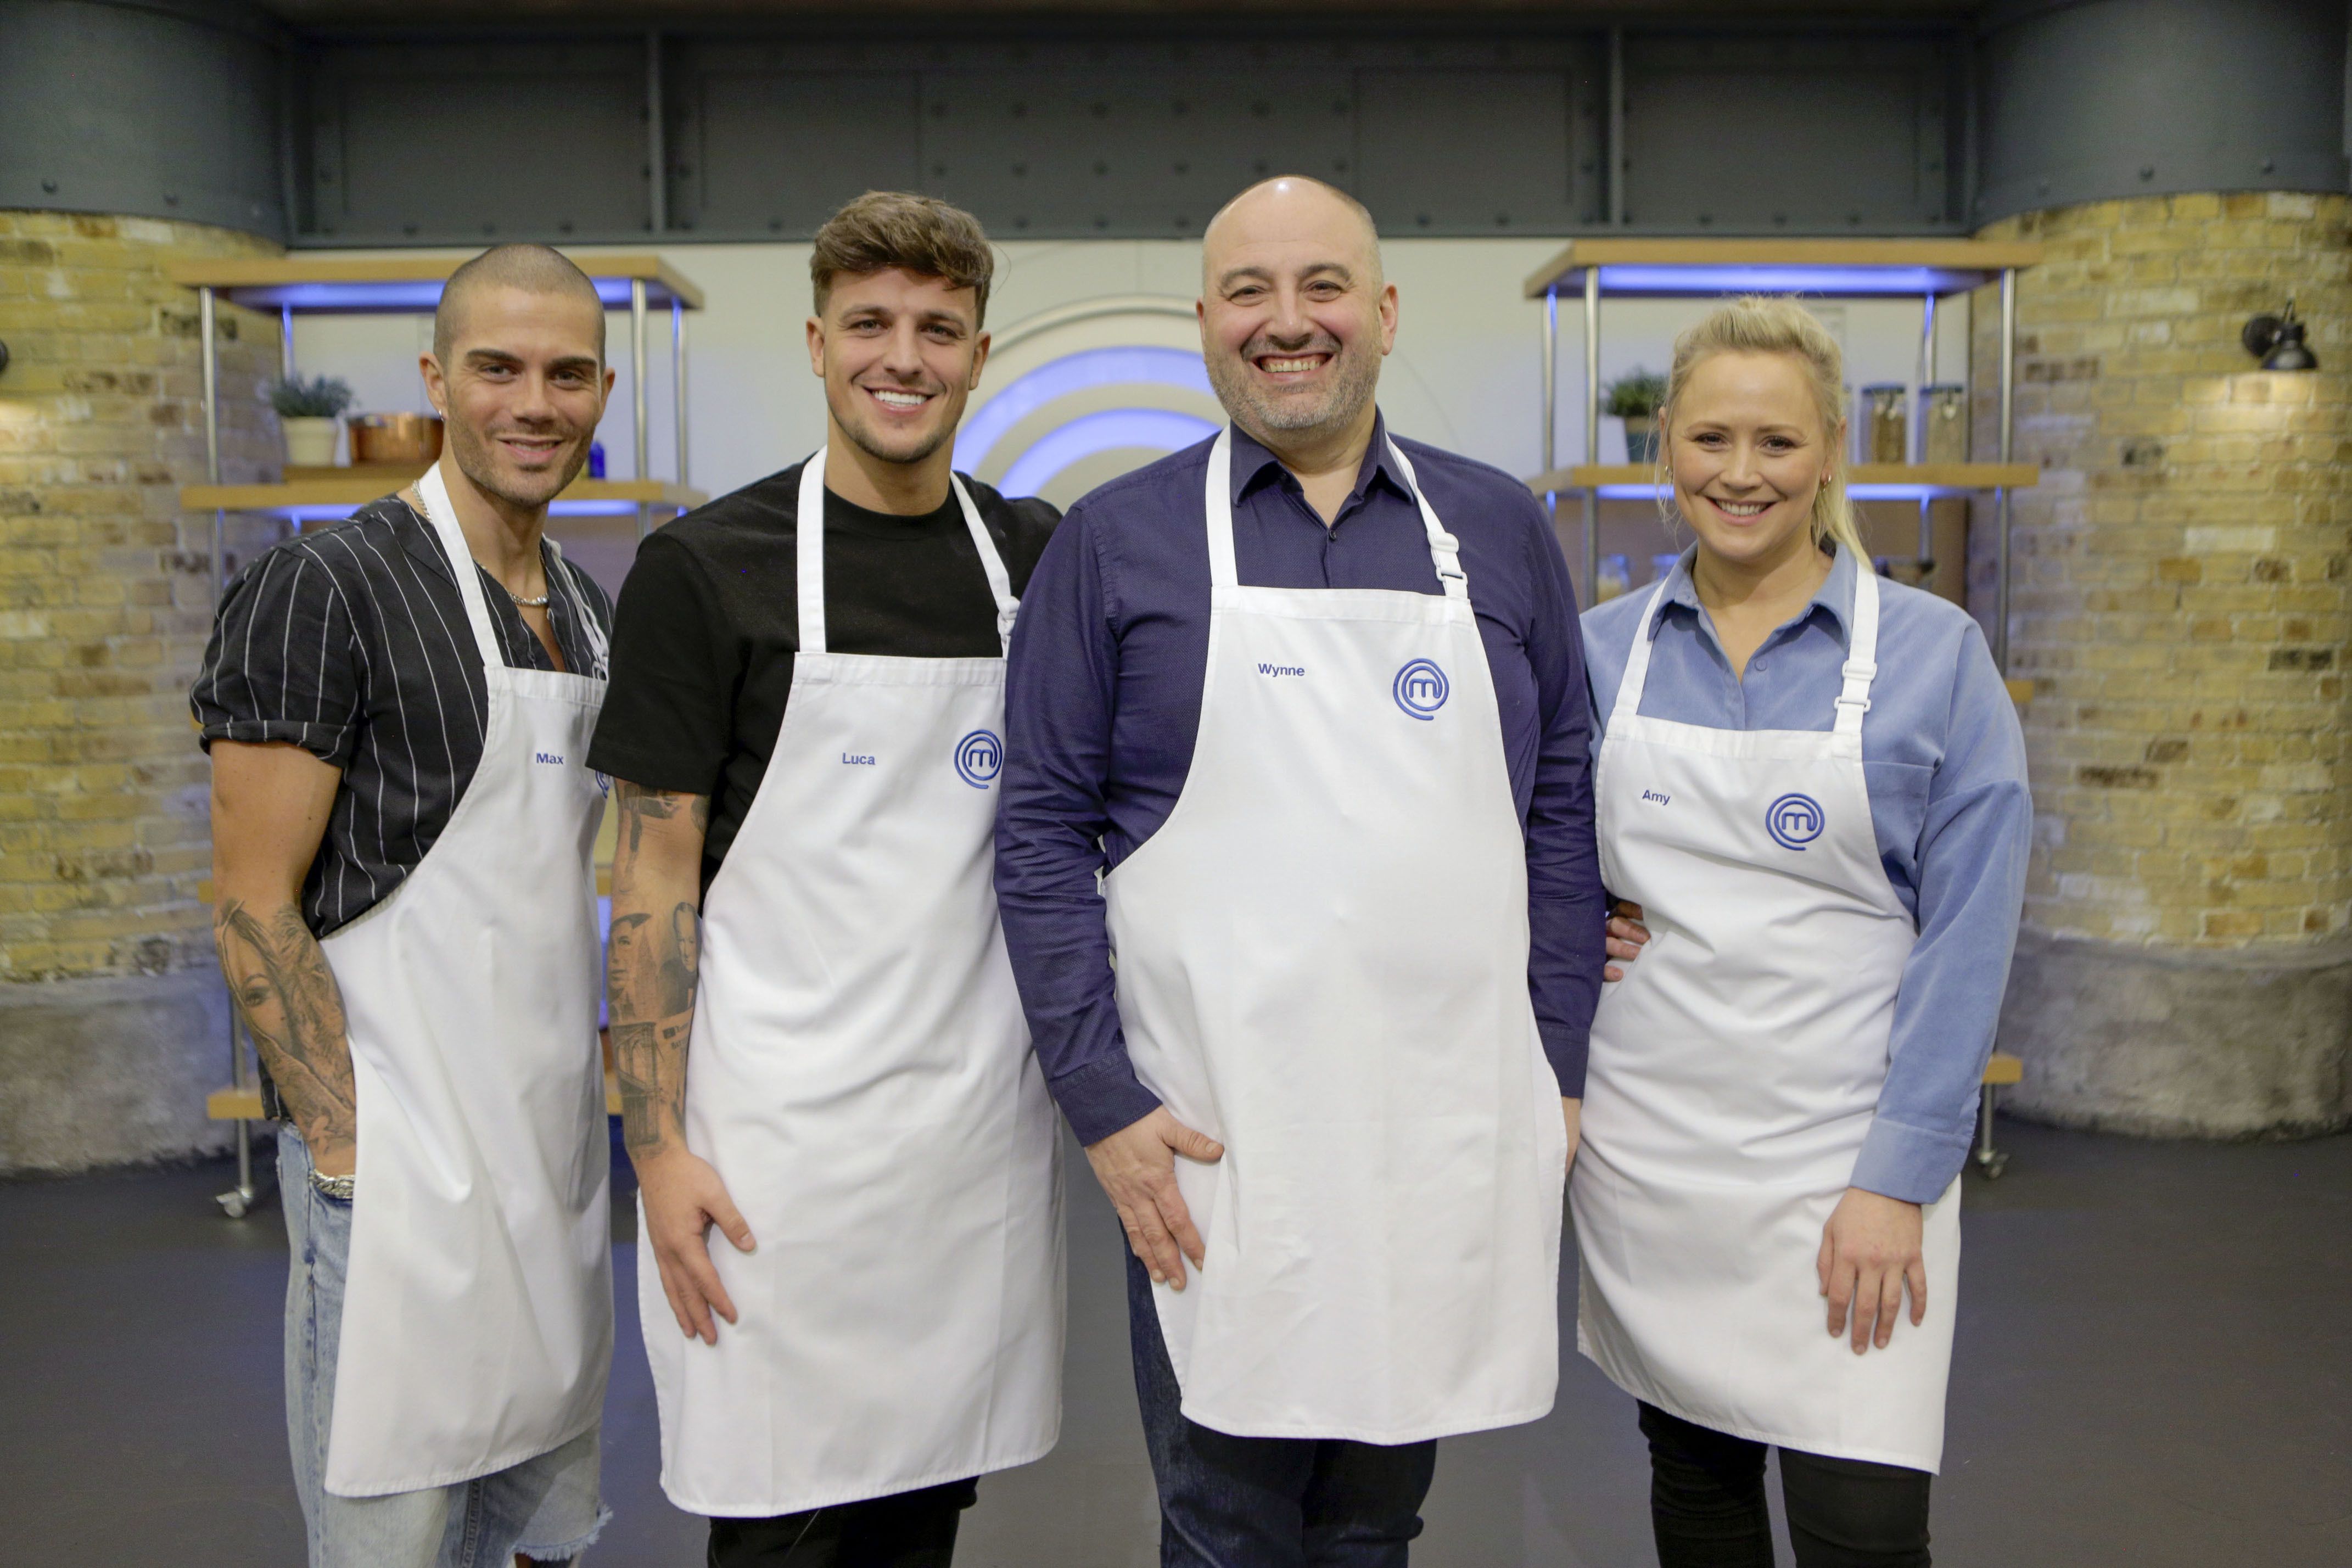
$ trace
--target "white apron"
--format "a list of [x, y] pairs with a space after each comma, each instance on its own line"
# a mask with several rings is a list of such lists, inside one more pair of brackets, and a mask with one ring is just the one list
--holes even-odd
[[[1212, 581], [1209, 648], [1194, 756], [1175, 811], [1105, 882], [1121, 1018], [1137, 1073], [1179, 1119], [1224, 1144], [1221, 1163], [1176, 1162], [1181, 1190], [1205, 1244], [1205, 1264], [1181, 1292], [1155, 1286], [1160, 1321], [1188, 1418], [1225, 1434], [1399, 1443], [1530, 1421], [1550, 1409], [1557, 1380], [1557, 1280], [1565, 1140], [1557, 1081], [1540, 1049], [1528, 987], [1529, 933], [1524, 836], [1511, 795], [1493, 684], [1453, 537], [1419, 500], [1443, 593], [1243, 587], [1235, 577], [1228, 430], [1212, 447], [1204, 493]], [[1419, 496], [1409, 460], [1390, 450]]]
[[[584, 760], [606, 682], [600, 677], [506, 666], [476, 571], [437, 466], [417, 483], [463, 598], [487, 682], [488, 718], [481, 758], [442, 835], [391, 896], [320, 943], [341, 994], [353, 1063], [357, 1113], [356, 1193], [325, 1485], [335, 1495], [368, 1497], [445, 1485], [493, 1473], [562, 1446], [598, 1420], [609, 1368], [613, 1326], [608, 1200], [609, 1142], [595, 1011], [602, 970], [591, 850], [604, 799]], [[604, 634], [590, 621], [586, 632], [601, 654]]]
[[1644, 607], [1597, 762], [1598, 837], [1606, 887], [1643, 906], [1653, 940], [1599, 1003], [1571, 1194], [1580, 1261], [1579, 1348], [1627, 1392], [1703, 1426], [1808, 1452], [1937, 1470], [1939, 1463], [1959, 1251], [1958, 1180], [1924, 1211], [1929, 1315], [1914, 1328], [1906, 1302], [1889, 1347], [1855, 1356], [1848, 1335], [1830, 1337], [1815, 1266], [1824, 1226], [1847, 1186], [1884, 1084], [1896, 990], [1916, 931], [1880, 862], [1862, 760], [1862, 724], [1876, 665], [1879, 584], [1864, 563], [1858, 574], [1844, 681], [1831, 731], [1735, 731], [1640, 715], [1663, 584]]
[[[1011, 1468], [1044, 1456], [1058, 1437], [1064, 1315], [1060, 1133], [1015, 993], [992, 890], [992, 833], [1003, 710], [1004, 659], [855, 656], [827, 651], [824, 582], [824, 452], [803, 468], [797, 526], [799, 647], [784, 718], [759, 792], [707, 895], [685, 1110], [688, 1146], [714, 1165], [752, 1231], [758, 1250], [745, 1256], [713, 1231], [709, 1250], [740, 1321], [719, 1323], [716, 1347], [679, 1334], [641, 1224], [637, 1289], [662, 1418], [664, 1489], [681, 1508], [708, 1516], [770, 1516], [872, 1498]], [[995, 545], [960, 479], [953, 486], [1009, 637], [1016, 605]]]

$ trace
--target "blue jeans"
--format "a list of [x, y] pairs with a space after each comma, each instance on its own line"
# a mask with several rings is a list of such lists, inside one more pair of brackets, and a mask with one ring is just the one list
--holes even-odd
[[1185, 1418], [1145, 1268], [1130, 1253], [1127, 1259], [1131, 1345], [1142, 1424], [1161, 1506], [1161, 1568], [1403, 1568], [1423, 1524], [1417, 1513], [1434, 1476], [1435, 1440], [1389, 1447], [1348, 1440], [1239, 1437], [1217, 1432]]
[[329, 1199], [311, 1186], [308, 1148], [289, 1122], [279, 1124], [278, 1171], [291, 1252], [285, 1325], [285, 1381], [289, 1437], [298, 1492], [307, 1523], [310, 1568], [508, 1568], [518, 1552], [547, 1565], [567, 1563], [584, 1552], [611, 1515], [601, 1505], [599, 1430], [594, 1427], [545, 1455], [472, 1481], [380, 1497], [347, 1498], [326, 1491], [323, 1482], [332, 1409], [353, 1204]]

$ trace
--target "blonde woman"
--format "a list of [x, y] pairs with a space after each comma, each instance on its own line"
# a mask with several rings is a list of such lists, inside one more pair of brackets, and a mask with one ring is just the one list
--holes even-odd
[[1655, 590], [1626, 595], [1582, 617], [1599, 739], [1595, 797], [1604, 882], [1625, 907], [1593, 1032], [1582, 1143], [1570, 1187], [1581, 1263], [1580, 1349], [1638, 1402], [1653, 1458], [1653, 1515], [1662, 1568], [1769, 1568], [1773, 1556], [1762, 1479], [1767, 1447], [1777, 1445], [1799, 1568], [1925, 1568], [1929, 1479], [1939, 1464], [1958, 1255], [1958, 1181], [2020, 913], [2031, 814], [2017, 721], [1978, 626], [1957, 606], [1875, 577], [1843, 491], [1841, 351], [1793, 300], [1749, 298], [1722, 304], [1677, 341], [1661, 423], [1661, 463], [1695, 543]]

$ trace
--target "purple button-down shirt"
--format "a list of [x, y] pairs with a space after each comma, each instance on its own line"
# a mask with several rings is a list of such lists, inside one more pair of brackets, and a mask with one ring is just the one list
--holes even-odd
[[[1107, 484], [1076, 503], [1055, 532], [1027, 586], [1011, 652], [995, 877], [1010, 956], [1047, 1083], [1082, 1142], [1092, 1142], [1150, 1112], [1159, 1100], [1136, 1079], [1120, 1029], [1098, 874], [1118, 865], [1167, 820], [1185, 784], [1198, 729], [1209, 639], [1210, 584], [1203, 500], [1208, 442]], [[1542, 1042], [1565, 1096], [1581, 1094], [1589, 1028], [1599, 991], [1604, 907], [1594, 840], [1587, 685], [1573, 592], [1557, 541], [1533, 496], [1504, 472], [1412, 441], [1403, 443], [1433, 508], [1460, 543], [1460, 557], [1496, 689], [1512, 794], [1525, 830], [1531, 922], [1529, 985]], [[1234, 428], [1231, 472], [1238, 579], [1254, 586], [1441, 591], [1413, 493], [1378, 428], [1351, 492], [1328, 529], [1293, 478], [1259, 443]]]

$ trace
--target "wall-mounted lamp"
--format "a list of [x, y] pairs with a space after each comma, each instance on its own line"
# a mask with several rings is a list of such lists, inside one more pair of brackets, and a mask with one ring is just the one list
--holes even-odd
[[2305, 344], [2305, 325], [2296, 319], [2293, 300], [2288, 301], [2284, 316], [2256, 315], [2248, 321], [2242, 332], [2242, 342], [2246, 350], [2262, 363], [2260, 368], [2265, 371], [2305, 372], [2316, 370], [2318, 362]]

